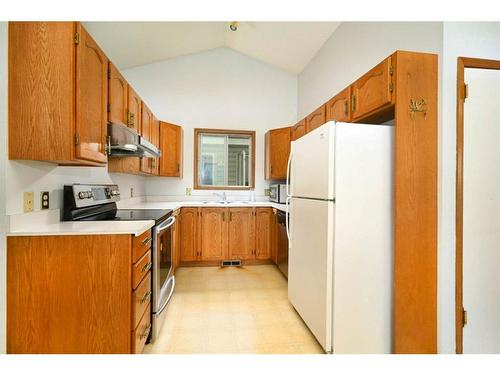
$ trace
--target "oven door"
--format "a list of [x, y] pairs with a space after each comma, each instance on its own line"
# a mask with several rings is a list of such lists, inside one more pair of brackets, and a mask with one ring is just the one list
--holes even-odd
[[153, 246], [153, 313], [160, 313], [166, 306], [169, 302], [172, 296], [175, 283], [173, 279], [173, 226], [175, 222], [175, 217], [171, 216], [161, 223], [154, 227]]

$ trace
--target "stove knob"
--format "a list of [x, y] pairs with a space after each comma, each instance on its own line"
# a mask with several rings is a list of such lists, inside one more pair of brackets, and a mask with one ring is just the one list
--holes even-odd
[[92, 191], [90, 191], [86, 194], [88, 194], [88, 198], [93, 198], [94, 196]]
[[85, 193], [83, 192], [79, 192], [78, 194], [78, 198], [81, 199], [85, 199]]

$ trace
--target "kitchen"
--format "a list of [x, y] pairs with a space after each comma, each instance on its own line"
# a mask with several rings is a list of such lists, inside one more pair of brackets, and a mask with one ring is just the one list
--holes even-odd
[[[380, 23], [377, 38], [394, 31], [409, 35], [405, 42], [388, 43], [337, 81], [316, 86], [326, 60], [334, 72], [346, 72], [347, 65], [328, 56], [345, 34], [374, 30], [368, 23], [251, 24], [243, 22], [191, 23], [34, 22], [2, 24], [2, 38], [8, 38], [8, 152], [6, 164], [8, 229], [6, 353], [291, 353], [438, 353], [437, 273], [438, 103], [442, 46], [434, 37], [442, 34], [443, 23]], [[303, 62], [286, 63], [268, 50], [267, 61], [243, 45], [250, 32], [262, 32], [271, 44], [280, 27], [292, 35], [308, 32], [316, 46], [303, 49]], [[191, 52], [140, 53], [138, 57], [125, 51], [122, 35], [135, 35], [140, 46], [140, 29], [164, 39], [149, 42], [167, 46], [168, 35], [204, 40], [207, 44], [194, 46]], [[208, 44], [208, 38], [226, 34], [226, 45]], [[341, 249], [362, 249], [370, 245], [371, 253], [343, 253]], [[361, 46], [350, 62], [361, 60], [366, 51]], [[402, 161], [412, 160], [411, 172]]]

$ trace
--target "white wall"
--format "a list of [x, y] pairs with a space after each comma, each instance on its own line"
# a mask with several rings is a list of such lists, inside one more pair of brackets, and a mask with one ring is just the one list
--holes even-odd
[[343, 22], [332, 35], [299, 76], [298, 89], [298, 117], [301, 119], [358, 78], [367, 71], [396, 50], [404, 50], [437, 53], [441, 53], [442, 47], [442, 22]]
[[443, 28], [444, 52], [442, 70], [442, 124], [440, 146], [439, 197], [440, 195], [439, 226], [439, 269], [438, 273], [439, 307], [439, 344], [440, 352], [451, 353], [455, 352], [455, 331], [454, 327], [455, 289], [455, 211], [456, 127], [456, 96], [457, 56], [476, 57], [500, 60], [500, 22], [485, 23], [467, 22], [445, 22]]
[[6, 185], [5, 166], [6, 153], [4, 151], [7, 144], [6, 134], [7, 118], [7, 22], [0, 22], [0, 353], [6, 353], [6, 245], [5, 236], [6, 226], [5, 205], [6, 201], [5, 190]]
[[[183, 125], [184, 131], [184, 171], [183, 178], [148, 178], [147, 183], [147, 195], [185, 195], [185, 189], [193, 186], [193, 148], [194, 128], [208, 128], [256, 130], [256, 182], [255, 195], [261, 196], [268, 184], [264, 179], [264, 134], [269, 129], [292, 124], [296, 121], [297, 91], [297, 77], [226, 48], [219, 48], [205, 52], [181, 57], [126, 70], [122, 72], [126, 78], [159, 119]], [[211, 192], [193, 191], [193, 195], [210, 195]], [[248, 195], [248, 191], [240, 193]]]

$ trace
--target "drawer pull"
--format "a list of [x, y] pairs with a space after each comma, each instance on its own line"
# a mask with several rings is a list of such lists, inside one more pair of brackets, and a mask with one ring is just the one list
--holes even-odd
[[142, 266], [141, 273], [144, 273], [150, 270], [152, 266], [152, 262], [150, 262], [146, 263], [143, 267]]
[[146, 327], [145, 328], [142, 334], [139, 335], [141, 336], [139, 336], [141, 340], [142, 340], [148, 336], [149, 334], [149, 332], [151, 328], [151, 323]]
[[147, 246], [148, 247], [150, 246], [152, 242], [152, 238], [150, 237], [148, 237], [148, 238], [142, 241], [143, 245]]
[[150, 296], [152, 295], [151, 291], [147, 291], [143, 296], [140, 302], [141, 305], [148, 301]]

